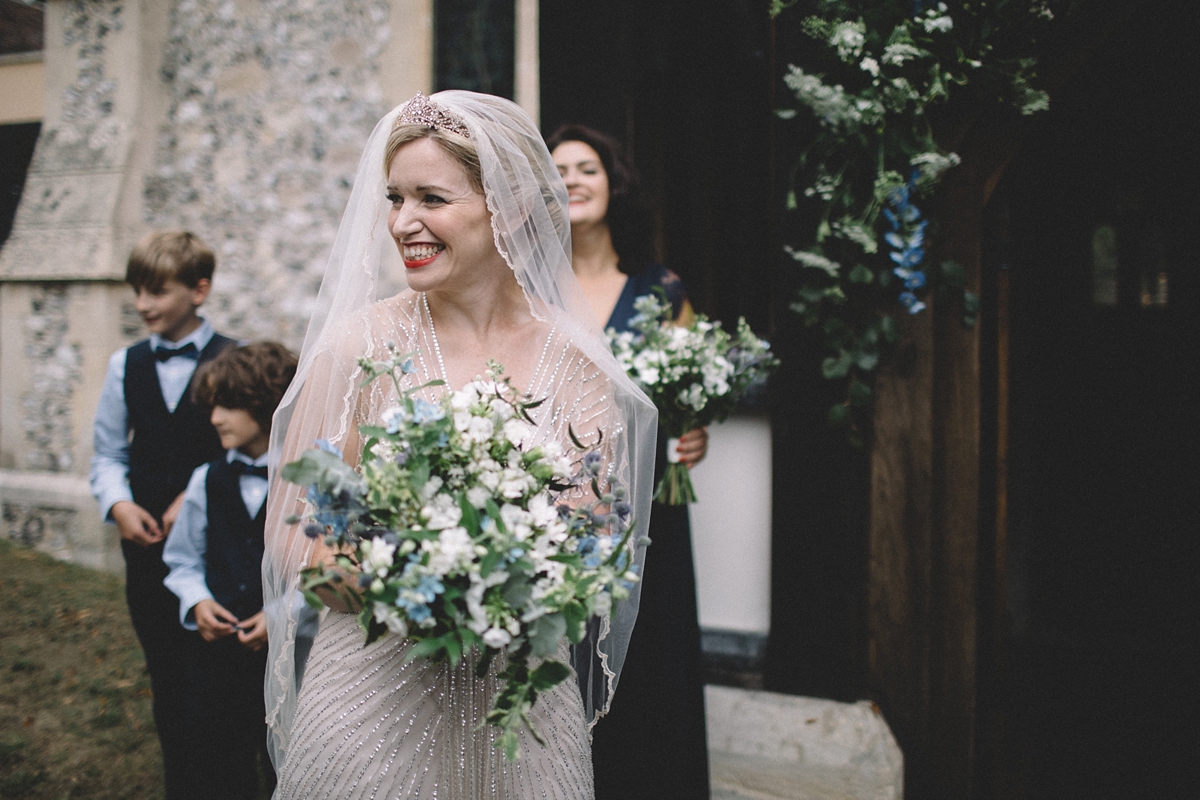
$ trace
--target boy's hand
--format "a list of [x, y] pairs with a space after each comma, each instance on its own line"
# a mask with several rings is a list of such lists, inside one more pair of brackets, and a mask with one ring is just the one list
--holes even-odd
[[214, 600], [206, 599], [198, 602], [192, 609], [202, 638], [206, 641], [212, 642], [234, 633], [239, 620], [235, 616]]
[[168, 507], [163, 515], [162, 534], [164, 538], [169, 535], [172, 528], [178, 517], [184, 501], [185, 492], [181, 492]]
[[264, 612], [260, 610], [259, 612], [239, 623], [238, 640], [244, 646], [253, 651], [259, 650], [267, 644], [267, 630]]
[[110, 514], [117, 525], [121, 538], [132, 542], [140, 546], [145, 547], [155, 544], [163, 540], [164, 536], [157, 521], [145, 509], [133, 502], [123, 500], [114, 504], [110, 510]]

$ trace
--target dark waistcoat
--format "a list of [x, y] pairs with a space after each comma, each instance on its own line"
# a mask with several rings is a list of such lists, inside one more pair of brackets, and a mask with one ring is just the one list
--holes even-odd
[[[199, 466], [223, 452], [219, 439], [209, 420], [209, 414], [193, 402], [190, 390], [186, 391], [173, 413], [167, 408], [155, 366], [156, 360], [147, 339], [130, 347], [126, 357], [124, 389], [132, 437], [129, 449], [129, 480], [134, 501], [158, 519], [174, 499], [185, 489], [192, 472]], [[234, 343], [230, 338], [215, 334], [200, 354], [199, 363], [203, 364]]]
[[251, 519], [242, 498], [239, 477], [223, 456], [210, 462], [206, 483], [207, 505], [206, 583], [215, 600], [242, 620], [258, 612], [263, 607], [262, 567], [266, 505], [265, 499], [255, 518]]

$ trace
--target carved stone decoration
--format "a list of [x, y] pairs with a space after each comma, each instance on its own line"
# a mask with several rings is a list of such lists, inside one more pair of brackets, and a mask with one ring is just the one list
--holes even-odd
[[71, 287], [66, 284], [43, 284], [33, 292], [28, 316], [24, 321], [24, 354], [30, 366], [31, 386], [21, 399], [22, 426], [31, 448], [26, 453], [24, 466], [29, 469], [62, 472], [70, 471], [73, 465], [72, 401], [74, 392], [81, 379], [80, 369], [81, 359], [78, 345], [68, 341], [69, 320], [68, 315]]
[[38, 549], [61, 557], [74, 551], [75, 547], [72, 534], [73, 525], [76, 513], [74, 509], [22, 504], [6, 500], [1, 508], [6, 538], [19, 545]]

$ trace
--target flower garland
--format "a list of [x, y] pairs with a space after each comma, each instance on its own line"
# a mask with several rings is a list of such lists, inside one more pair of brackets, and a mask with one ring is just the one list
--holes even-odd
[[[829, 353], [821, 365], [824, 378], [845, 382], [846, 396], [828, 412], [831, 423], [846, 426], [852, 442], [865, 441], [875, 370], [899, 337], [897, 315], [923, 312], [930, 290], [958, 299], [966, 325], [975, 324], [979, 297], [965, 289], [962, 268], [952, 262], [927, 266], [927, 238], [938, 226], [917, 207], [916, 198], [929, 197], [945, 173], [960, 163], [959, 155], [939, 149], [928, 111], [953, 99], [982, 104], [1001, 98], [1027, 116], [1048, 108], [1048, 95], [1033, 87], [1035, 60], [1032, 55], [1039, 29], [1054, 18], [1050, 0], [931, 3], [911, 0], [810, 0], [802, 30], [822, 45], [807, 52], [805, 66], [790, 64], [783, 81], [810, 116], [800, 116], [796, 107], [777, 110], [779, 118], [793, 121], [805, 146], [794, 169], [786, 203], [788, 211], [811, 211], [818, 221], [807, 248], [784, 247], [800, 268], [799, 296], [791, 306], [806, 326], [819, 329]], [[773, 0], [770, 14], [776, 16], [797, 1]]]

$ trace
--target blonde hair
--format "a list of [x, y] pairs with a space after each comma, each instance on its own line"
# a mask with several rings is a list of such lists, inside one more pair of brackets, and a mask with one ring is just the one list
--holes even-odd
[[144, 236], [132, 250], [127, 263], [125, 281], [136, 289], [144, 288], [152, 290], [160, 290], [167, 281], [177, 281], [191, 288], [195, 288], [201, 279], [211, 280], [215, 267], [215, 257], [211, 249], [197, 236], [187, 231], [178, 230], [153, 232]]
[[386, 181], [391, 162], [400, 148], [405, 145], [423, 138], [430, 138], [449, 155], [462, 166], [474, 188], [483, 193], [482, 172], [477, 147], [469, 139], [418, 123], [399, 124], [392, 130], [386, 143], [383, 166]]

